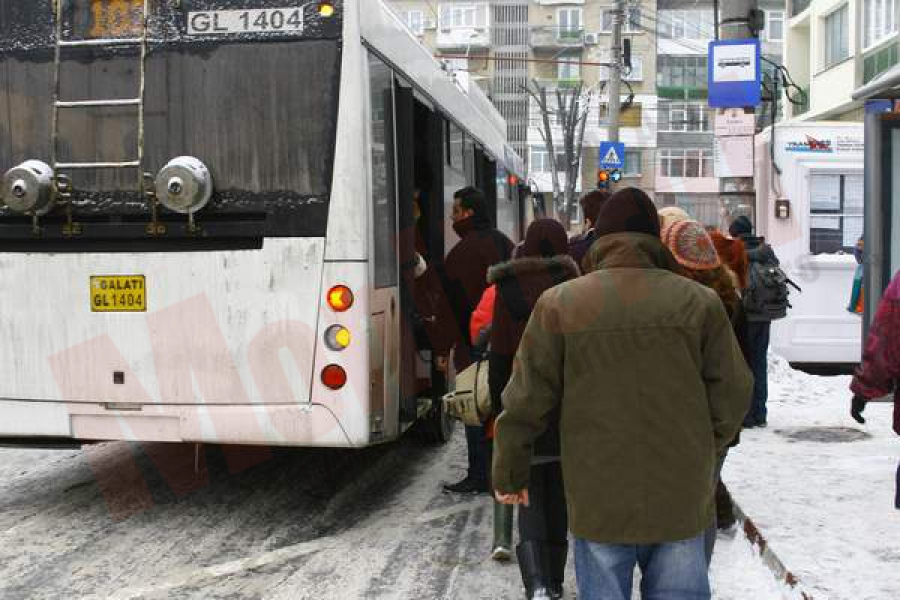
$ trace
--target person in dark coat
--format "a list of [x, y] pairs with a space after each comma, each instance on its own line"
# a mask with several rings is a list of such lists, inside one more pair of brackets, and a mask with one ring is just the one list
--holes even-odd
[[580, 200], [584, 216], [586, 229], [583, 233], [573, 237], [569, 242], [569, 254], [574, 260], [579, 267], [587, 252], [597, 237], [594, 228], [596, 224], [598, 215], [603, 205], [610, 196], [609, 192], [602, 190], [594, 190], [583, 196]]
[[[510, 259], [514, 244], [500, 231], [492, 227], [483, 193], [476, 188], [466, 187], [455, 192], [452, 216], [453, 229], [461, 239], [449, 252], [439, 273], [443, 294], [439, 297], [446, 307], [438, 313], [444, 335], [440, 336], [445, 347], [436, 347], [437, 353], [446, 355], [453, 348], [455, 370], [459, 373], [473, 362], [469, 331], [471, 317], [487, 286], [487, 271], [493, 265]], [[462, 493], [483, 493], [488, 491], [488, 466], [485, 432], [482, 426], [466, 426], [468, 457], [468, 473], [462, 481], [444, 487], [448, 491]]]
[[[488, 281], [497, 288], [490, 342], [489, 383], [494, 414], [500, 414], [502, 407], [501, 395], [512, 373], [512, 363], [526, 325], [536, 302], [544, 291], [579, 276], [579, 270], [574, 260], [568, 255], [566, 233], [561, 224], [551, 219], [538, 219], [529, 226], [524, 241], [513, 260], [496, 265], [488, 271]], [[521, 507], [518, 520], [520, 542], [516, 549], [523, 581], [528, 597], [561, 598], [568, 547], [566, 506], [559, 455], [559, 407], [550, 416], [548, 430], [535, 442], [535, 454], [531, 469], [530, 505]]]
[[[893, 278], [881, 299], [865, 343], [862, 362], [857, 369], [850, 388], [854, 394], [851, 405], [851, 416], [860, 423], [866, 422], [862, 414], [867, 402], [884, 397], [893, 396], [893, 430], [900, 435], [900, 366], [900, 272]], [[895, 508], [900, 509], [900, 466], [898, 466], [895, 496]]]
[[531, 464], [535, 441], [546, 431], [552, 412], [560, 406], [560, 448], [570, 531], [573, 535], [579, 600], [631, 598], [634, 566], [641, 567], [644, 597], [710, 599], [703, 535], [714, 517], [714, 476], [716, 459], [733, 439], [747, 410], [752, 380], [721, 301], [713, 291], [680, 275], [677, 262], [660, 239], [660, 221], [651, 199], [639, 189], [628, 188], [616, 192], [601, 210], [595, 230], [598, 237], [585, 258], [588, 273], [542, 293], [527, 324], [502, 398], [504, 410], [497, 419], [492, 481], [498, 501], [522, 505], [530, 502]]
[[[754, 378], [753, 402], [743, 424], [744, 428], [767, 427], [768, 370], [767, 355], [770, 341], [771, 321], [761, 316], [748, 314], [746, 343], [749, 350], [750, 365]], [[765, 242], [765, 238], [753, 236], [753, 225], [747, 216], [740, 216], [734, 220], [729, 228], [730, 235], [734, 238], [739, 238], [744, 244], [747, 254], [748, 265], [755, 263], [778, 265], [778, 260], [771, 246]]]

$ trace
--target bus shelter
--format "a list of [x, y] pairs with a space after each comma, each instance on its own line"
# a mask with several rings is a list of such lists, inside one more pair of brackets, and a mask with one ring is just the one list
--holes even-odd
[[883, 293], [893, 276], [900, 268], [900, 64], [871, 82], [859, 88], [853, 95], [853, 99], [865, 102], [864, 174], [865, 222], [865, 273], [864, 278], [866, 294], [864, 301], [865, 309], [864, 320], [866, 331], [871, 322]]

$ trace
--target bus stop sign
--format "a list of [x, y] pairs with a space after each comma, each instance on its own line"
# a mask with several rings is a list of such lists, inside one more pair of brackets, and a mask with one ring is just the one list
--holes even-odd
[[755, 107], [761, 103], [761, 92], [760, 43], [758, 39], [742, 39], [740, 40], [723, 40], [710, 42], [708, 60], [708, 92], [709, 106], [719, 108], [732, 108]]

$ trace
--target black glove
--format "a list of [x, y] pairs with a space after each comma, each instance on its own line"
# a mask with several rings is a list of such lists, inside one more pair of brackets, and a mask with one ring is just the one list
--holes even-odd
[[858, 395], [855, 395], [852, 400], [850, 414], [857, 422], [861, 424], [865, 423], [865, 419], [862, 415], [866, 405], [866, 399]]

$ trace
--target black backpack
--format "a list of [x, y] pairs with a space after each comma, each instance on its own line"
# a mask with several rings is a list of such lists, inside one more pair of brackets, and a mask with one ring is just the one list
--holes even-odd
[[768, 321], [777, 320], [785, 317], [788, 309], [793, 307], [789, 301], [789, 286], [793, 287], [799, 292], [803, 290], [790, 280], [781, 269], [776, 258], [772, 255], [770, 260], [760, 262], [751, 261], [749, 266], [748, 287], [743, 296], [743, 306], [748, 321]]

